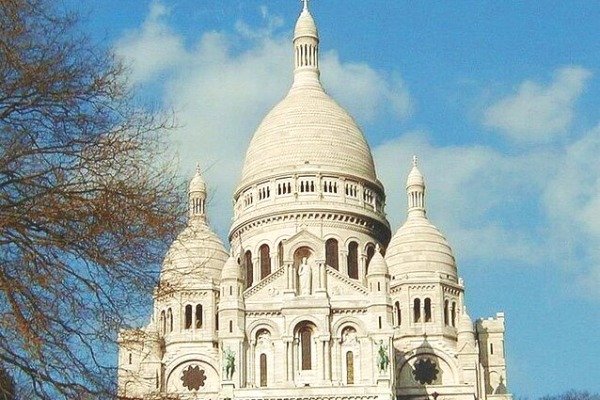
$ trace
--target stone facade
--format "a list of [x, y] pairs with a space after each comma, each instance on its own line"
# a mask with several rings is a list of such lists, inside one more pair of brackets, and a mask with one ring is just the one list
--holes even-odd
[[428, 399], [512, 399], [507, 393], [504, 347], [504, 314], [473, 323], [466, 311], [463, 282], [458, 276], [454, 257], [447, 240], [426, 217], [424, 180], [414, 159], [407, 181], [408, 212], [405, 224], [392, 236], [385, 214], [385, 189], [377, 177], [369, 145], [351, 116], [323, 91], [319, 78], [319, 35], [306, 1], [294, 33], [294, 82], [287, 96], [267, 115], [255, 133], [246, 156], [241, 182], [234, 195], [234, 218], [229, 236], [229, 253], [205, 221], [206, 187], [199, 170], [189, 184], [189, 225], [177, 238], [166, 256], [154, 299], [152, 321], [144, 328], [119, 332], [118, 388], [121, 398], [158, 399]]

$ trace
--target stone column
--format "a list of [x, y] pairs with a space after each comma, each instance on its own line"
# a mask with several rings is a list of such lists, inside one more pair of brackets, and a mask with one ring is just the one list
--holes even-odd
[[324, 367], [325, 374], [324, 378], [326, 382], [331, 382], [331, 353], [330, 342], [328, 339], [324, 341], [324, 354], [325, 352]]
[[255, 354], [256, 340], [251, 340], [250, 343], [250, 353], [249, 357], [248, 374], [248, 381], [249, 379], [248, 386], [250, 387], [254, 387], [255, 385]]

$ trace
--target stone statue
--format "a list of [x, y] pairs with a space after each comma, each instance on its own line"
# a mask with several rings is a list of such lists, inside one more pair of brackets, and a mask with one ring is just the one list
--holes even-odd
[[312, 273], [311, 268], [307, 263], [307, 258], [304, 256], [298, 270], [300, 295], [311, 295]]
[[377, 362], [379, 372], [382, 373], [386, 372], [389, 364], [388, 347], [389, 346], [384, 345], [383, 340], [380, 340], [379, 344]]
[[227, 348], [228, 349], [224, 349], [225, 364], [224, 368], [225, 376], [226, 380], [231, 380], [234, 372], [235, 372], [235, 354], [231, 349]]

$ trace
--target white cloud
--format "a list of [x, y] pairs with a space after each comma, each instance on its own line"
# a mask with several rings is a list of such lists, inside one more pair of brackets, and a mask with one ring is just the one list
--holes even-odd
[[116, 53], [131, 65], [131, 83], [140, 83], [153, 79], [162, 72], [181, 63], [185, 55], [182, 39], [173, 32], [164, 20], [169, 13], [169, 9], [157, 1], [151, 3], [149, 14], [140, 29], [129, 32], [116, 43], [115, 48]]
[[374, 152], [378, 167], [378, 173], [385, 186], [388, 195], [387, 208], [388, 217], [395, 229], [404, 222], [406, 213], [405, 184], [407, 175], [411, 167], [409, 161], [414, 153], [419, 156], [419, 168], [425, 177], [427, 188], [427, 206], [429, 219], [446, 235], [459, 261], [464, 260], [474, 263], [493, 259], [497, 262], [515, 262], [533, 265], [543, 257], [540, 240], [532, 232], [532, 226], [522, 226], [514, 220], [524, 206], [530, 206], [532, 187], [537, 189], [547, 171], [543, 166], [549, 155], [541, 153], [534, 157], [506, 156], [490, 148], [478, 146], [461, 146], [435, 147], [429, 142], [427, 132], [412, 132], [375, 147]]
[[517, 143], [546, 143], [551, 142], [558, 136], [568, 135], [568, 129], [573, 118], [575, 103], [584, 89], [586, 81], [591, 76], [591, 72], [581, 67], [573, 66], [559, 69], [555, 72], [553, 81], [550, 85], [544, 86], [532, 81], [526, 81], [521, 83], [516, 93], [495, 103], [485, 111], [484, 122], [488, 127], [499, 129], [510, 139]]
[[389, 79], [366, 64], [362, 63], [341, 63], [338, 54], [333, 50], [324, 55], [321, 64], [323, 72], [323, 82], [328, 91], [345, 107], [351, 110], [353, 116], [360, 120], [367, 122], [374, 120], [383, 110], [401, 119], [407, 118], [412, 113], [412, 105], [408, 90], [399, 76]]

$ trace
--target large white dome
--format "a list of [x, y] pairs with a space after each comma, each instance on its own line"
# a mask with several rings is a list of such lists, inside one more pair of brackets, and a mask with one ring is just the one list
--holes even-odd
[[373, 182], [377, 181], [374, 163], [370, 149], [362, 133], [350, 115], [341, 107], [319, 86], [296, 87], [266, 116], [256, 131], [248, 149], [243, 169], [241, 186], [282, 173], [295, 173], [305, 170], [352, 175]]

